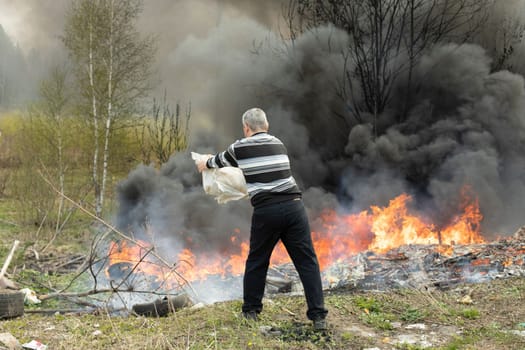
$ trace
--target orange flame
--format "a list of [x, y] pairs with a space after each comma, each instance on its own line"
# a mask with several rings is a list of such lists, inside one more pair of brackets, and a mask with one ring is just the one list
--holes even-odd
[[[150, 254], [152, 247], [149, 243], [141, 240], [137, 240], [137, 244], [128, 241], [112, 242], [111, 241], [108, 253], [109, 263], [109, 267], [118, 266], [117, 264], [121, 264], [125, 267], [122, 272], [124, 275], [131, 272], [136, 273], [141, 273], [148, 276], [156, 277], [155, 280], [161, 283], [171, 279], [174, 273], [174, 271], [168, 267], [158, 262], [156, 262]], [[106, 270], [106, 275], [110, 274], [108, 270]], [[133, 272], [129, 270], [133, 268]]]
[[[480, 223], [483, 217], [480, 212], [478, 201], [470, 198], [466, 190], [462, 192], [463, 200], [459, 209], [460, 214], [456, 216], [448, 226], [438, 229], [425, 217], [411, 213], [407, 207], [412, 198], [408, 195], [403, 194], [391, 200], [387, 207], [372, 206], [370, 210], [354, 214], [341, 215], [334, 211], [326, 211], [311, 224], [317, 228], [312, 233], [312, 239], [322, 270], [336, 262], [343, 260], [354, 254], [367, 250], [383, 253], [400, 246], [411, 244], [437, 245], [437, 249], [443, 253], [451, 250], [454, 244], [468, 244], [485, 242], [480, 234]], [[177, 257], [177, 273], [189, 281], [202, 280], [212, 275], [224, 276], [241, 274], [244, 270], [244, 265], [249, 249], [249, 244], [240, 240], [237, 231], [230, 238], [232, 250], [237, 253], [227, 256], [210, 253], [197, 254], [188, 249], [182, 250]], [[133, 247], [125, 242], [110, 248], [110, 265], [120, 262], [140, 263], [140, 271], [165, 277], [166, 272], [156, 265], [139, 260], [146, 252], [147, 243], [142, 242], [143, 247]], [[287, 252], [280, 242], [272, 254], [271, 265], [277, 265], [290, 261]]]
[[240, 250], [239, 254], [233, 254], [228, 257], [220, 256], [219, 254], [207, 255], [200, 254], [198, 257], [188, 249], [183, 249], [182, 251], [178, 256], [179, 263], [176, 271], [188, 281], [201, 280], [205, 279], [211, 275], [218, 275], [224, 277], [228, 275], [238, 275], [243, 273], [245, 260], [248, 254], [249, 246], [247, 242], [241, 242], [239, 246]]

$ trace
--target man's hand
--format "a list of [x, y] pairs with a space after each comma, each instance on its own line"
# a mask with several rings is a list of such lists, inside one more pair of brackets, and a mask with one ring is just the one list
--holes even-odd
[[208, 159], [212, 157], [212, 155], [207, 155], [207, 158], [204, 158], [204, 156], [202, 160], [200, 160], [196, 161], [196, 164], [197, 168], [200, 173], [204, 170], [207, 169], [207, 165], [206, 164]]

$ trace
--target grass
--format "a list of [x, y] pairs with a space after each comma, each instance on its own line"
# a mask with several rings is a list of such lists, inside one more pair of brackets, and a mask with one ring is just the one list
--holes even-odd
[[[456, 301], [462, 292], [461, 288], [447, 291], [432, 291], [406, 290], [384, 293], [360, 292], [345, 290], [326, 292], [326, 303], [329, 310], [329, 331], [325, 333], [315, 333], [306, 317], [304, 297], [298, 296], [278, 296], [265, 300], [265, 307], [259, 322], [249, 322], [240, 317], [240, 300], [223, 302], [196, 308], [186, 308], [162, 318], [154, 318], [114, 315], [103, 312], [96, 314], [70, 314], [42, 315], [26, 313], [23, 317], [0, 321], [0, 333], [8, 332], [24, 343], [36, 338], [52, 349], [86, 348], [93, 349], [127, 349], [131, 348], [150, 349], [359, 349], [376, 347], [380, 349], [404, 349], [411, 350], [429, 348], [416, 343], [412, 344], [397, 341], [401, 335], [410, 335], [416, 338], [425, 335], [433, 345], [431, 349], [443, 350], [462, 349], [525, 349], [525, 338], [510, 332], [519, 329], [519, 324], [525, 321], [525, 309], [516, 305], [525, 305], [525, 278], [495, 280], [488, 284], [470, 285], [474, 305], [467, 308]], [[425, 324], [425, 329], [406, 329], [412, 323]]]

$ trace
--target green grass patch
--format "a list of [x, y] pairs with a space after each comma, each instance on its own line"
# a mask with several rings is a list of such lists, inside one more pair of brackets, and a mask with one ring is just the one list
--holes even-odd
[[480, 312], [478, 309], [472, 308], [467, 308], [462, 310], [461, 309], [460, 315], [465, 318], [467, 319], [474, 320], [479, 318], [480, 316]]
[[379, 301], [377, 300], [373, 297], [357, 296], [354, 300], [355, 305], [361, 309], [370, 312], [380, 312], [382, 307]]
[[392, 330], [393, 328], [391, 321], [392, 321], [393, 316], [389, 314], [373, 312], [373, 313], [366, 314], [366, 313], [361, 316], [361, 320], [367, 324], [377, 329], [382, 330]]
[[413, 308], [408, 308], [400, 314], [400, 319], [403, 321], [410, 323], [415, 323], [424, 320], [425, 318], [428, 314], [428, 312], [419, 309]]

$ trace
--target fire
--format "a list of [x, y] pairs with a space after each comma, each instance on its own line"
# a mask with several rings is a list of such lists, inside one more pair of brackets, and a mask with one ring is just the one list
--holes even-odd
[[[141, 273], [148, 276], [155, 276], [156, 281], [170, 287], [183, 284], [187, 281], [203, 280], [212, 275], [218, 275], [223, 277], [229, 275], [240, 275], [244, 270], [244, 262], [248, 254], [249, 246], [247, 242], [240, 242], [239, 247], [239, 254], [233, 254], [226, 258], [219, 255], [202, 255], [196, 256], [190, 249], [184, 249], [177, 255], [177, 263], [173, 269], [160, 262], [156, 261], [155, 257], [149, 254], [153, 247], [147, 242], [138, 239], [137, 244], [126, 241], [111, 242], [108, 254], [109, 260], [109, 269], [105, 272], [109, 276], [111, 267], [123, 265], [127, 268], [122, 272], [125, 274], [132, 269], [134, 273]], [[232, 242], [237, 242], [236, 236], [232, 236]]]
[[350, 255], [366, 250], [370, 250], [379, 253], [384, 253], [394, 248], [409, 244], [438, 245], [440, 252], [444, 253], [450, 250], [453, 244], [465, 244], [480, 243], [484, 241], [480, 234], [480, 223], [483, 217], [480, 212], [477, 200], [471, 200], [466, 189], [462, 194], [464, 199], [460, 207], [461, 214], [457, 215], [448, 226], [438, 230], [427, 218], [409, 212], [407, 205], [412, 199], [409, 195], [403, 194], [391, 200], [388, 206], [383, 208], [374, 205], [369, 211], [363, 211], [357, 214], [338, 215], [333, 211], [326, 212], [321, 218], [323, 230], [313, 232], [314, 244], [322, 269], [339, 260], [344, 259]]
[[[458, 209], [459, 214], [445, 227], [438, 228], [426, 217], [419, 213], [412, 213], [407, 206], [412, 199], [409, 195], [403, 194], [391, 200], [386, 207], [373, 206], [368, 210], [353, 214], [340, 214], [333, 210], [326, 211], [318, 218], [312, 221], [312, 239], [322, 270], [337, 262], [363, 251], [369, 250], [379, 253], [384, 253], [394, 248], [409, 244], [436, 245], [436, 250], [443, 254], [451, 251], [453, 245], [479, 243], [485, 242], [480, 233], [480, 223], [483, 218], [480, 212], [478, 200], [472, 200], [465, 189], [462, 194], [463, 201]], [[225, 256], [218, 253], [197, 254], [188, 249], [183, 249], [177, 256], [176, 273], [188, 281], [203, 280], [212, 275], [225, 276], [242, 274], [250, 245], [239, 238], [237, 229], [231, 237], [232, 254]], [[121, 242], [110, 247], [110, 266], [120, 262], [138, 264], [137, 271], [154, 274], [161, 279], [173, 274], [172, 270], [164, 268], [144, 258], [149, 246], [146, 242], [141, 242], [142, 247], [133, 246], [125, 242]], [[287, 252], [280, 242], [272, 254], [271, 264], [276, 265], [290, 261]]]
[[157, 277], [155, 279], [160, 283], [170, 279], [174, 272], [173, 270], [157, 261], [150, 254], [153, 248], [148, 242], [138, 240], [137, 244], [123, 240], [119, 242], [111, 242], [108, 253], [109, 261], [109, 268], [106, 272], [108, 276], [111, 268], [116, 266], [120, 268], [119, 273], [125, 275], [131, 272], [136, 273], [141, 273], [145, 275]]
[[447, 245], [481, 243], [483, 240], [480, 234], [480, 223], [483, 218], [479, 210], [478, 201], [462, 203], [463, 213], [454, 218], [453, 222], [448, 226], [440, 230], [436, 229], [433, 224], [421, 217], [412, 215], [407, 211], [406, 203], [411, 200], [410, 196], [404, 194], [391, 201], [389, 206], [384, 209], [372, 207], [372, 210], [375, 215], [372, 226], [372, 230], [375, 234], [375, 238], [368, 248], [375, 251], [384, 252], [399, 246], [409, 244], [432, 244]]
[[177, 270], [177, 272], [187, 280], [191, 281], [198, 280], [202, 280], [212, 275], [218, 275], [224, 277], [228, 275], [238, 275], [244, 272], [244, 262], [248, 254], [249, 245], [245, 242], [240, 242], [240, 254], [233, 254], [229, 257], [225, 257], [217, 255], [205, 256], [201, 255], [197, 257], [188, 249], [183, 249], [181, 253], [178, 256], [179, 264]]

